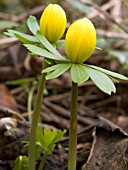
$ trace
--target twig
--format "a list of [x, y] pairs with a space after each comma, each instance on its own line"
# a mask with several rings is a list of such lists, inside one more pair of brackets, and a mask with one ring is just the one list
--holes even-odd
[[4, 19], [13, 21], [14, 22], [19, 22], [26, 19], [29, 15], [34, 15], [38, 13], [43, 12], [43, 11], [45, 7], [46, 6], [37, 6], [37, 7], [30, 9], [32, 10], [27, 10], [27, 11], [22, 13], [17, 16], [15, 15], [11, 15], [6, 13], [0, 12], [0, 19]]
[[5, 38], [1, 40], [0, 41], [0, 50], [6, 48], [11, 45], [19, 41], [17, 38], [12, 37], [10, 38]]
[[93, 8], [99, 12], [101, 13], [99, 14], [101, 14], [107, 19], [118, 26], [119, 27], [125, 32], [128, 33], [128, 29], [121, 23], [120, 23], [113, 18], [112, 18], [110, 14], [105, 11], [102, 10], [98, 5], [94, 3], [86, 2], [84, 1], [83, 3], [83, 0], [79, 0], [81, 3], [86, 5], [89, 6], [93, 7]]
[[15, 21], [15, 22], [19, 22], [25, 19], [30, 15], [34, 15], [38, 13], [43, 12], [43, 11], [45, 7], [46, 6], [39, 6], [37, 7], [36, 7], [30, 10], [19, 15]]
[[99, 29], [97, 29], [97, 34], [106, 38], [112, 38], [119, 39], [117, 38], [128, 40], [128, 34], [120, 33], [116, 32], [112, 32], [106, 31]]
[[17, 112], [8, 108], [0, 108], [0, 112], [10, 117], [18, 118], [19, 119], [26, 122], [27, 121], [23, 118], [25, 117], [23, 117]]
[[121, 13], [121, 9], [122, 5], [121, 1], [123, 0], [116, 0], [116, 3], [115, 4], [110, 12], [111, 14], [119, 24], [120, 23], [122, 22]]
[[17, 20], [17, 16], [10, 14], [2, 12], [0, 12], [0, 19], [2, 19], [14, 21], [16, 18]]
[[[112, 0], [110, 1], [107, 3], [106, 3], [100, 7], [103, 11], [105, 11], [109, 9], [115, 5], [115, 1]], [[99, 13], [99, 12], [95, 10], [95, 11], [87, 15], [87, 18], [91, 19], [96, 17]]]

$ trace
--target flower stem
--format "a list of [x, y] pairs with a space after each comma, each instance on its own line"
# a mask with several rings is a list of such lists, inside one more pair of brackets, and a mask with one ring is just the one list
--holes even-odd
[[69, 146], [68, 161], [68, 170], [76, 170], [76, 158], [77, 152], [76, 154], [77, 149], [76, 151], [77, 143], [77, 116], [78, 100], [78, 84], [73, 82], [72, 83], [72, 90], [71, 101], [70, 116], [70, 123], [69, 138]]
[[49, 154], [48, 152], [45, 152], [42, 159], [40, 163], [39, 169], [37, 170], [43, 170], [46, 159]]
[[32, 122], [32, 114], [31, 116], [32, 108], [32, 104], [33, 96], [36, 86], [37, 85], [33, 84], [30, 90], [28, 97], [28, 107], [27, 105], [28, 109], [28, 116], [29, 122]]
[[[37, 94], [35, 103], [34, 108], [32, 119], [32, 122], [30, 130], [29, 145], [28, 151], [29, 161], [29, 170], [35, 170], [36, 162], [35, 158], [36, 152], [36, 135], [37, 129], [39, 118], [41, 107], [42, 102], [43, 98], [43, 94], [45, 86], [46, 80], [45, 78], [46, 74], [47, 73], [43, 73], [40, 78]], [[44, 61], [44, 69], [48, 67], [48, 63]]]

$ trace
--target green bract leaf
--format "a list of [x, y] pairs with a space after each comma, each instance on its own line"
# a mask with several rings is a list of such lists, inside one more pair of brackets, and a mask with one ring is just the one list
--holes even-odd
[[17, 37], [11, 32], [4, 32], [5, 35], [11, 37]]
[[35, 36], [31, 36], [17, 31], [13, 30], [8, 30], [8, 32], [5, 32], [5, 34], [12, 37], [16, 37], [22, 42], [28, 44], [26, 43], [35, 44], [39, 43], [39, 41]]
[[28, 50], [36, 55], [41, 56], [55, 60], [63, 60], [61, 61], [66, 60], [65, 58], [58, 55], [53, 54], [44, 49], [41, 48], [34, 45], [28, 44], [24, 44], [24, 45]]
[[96, 86], [102, 91], [110, 95], [111, 95], [111, 92], [114, 92], [115, 94], [116, 89], [114, 84], [110, 78], [105, 74], [104, 73], [99, 71], [87, 66], [85, 66], [85, 68], [87, 71], [90, 77]]
[[85, 65], [93, 69], [97, 70], [110, 76], [118, 79], [124, 80], [128, 80], [128, 78], [123, 75], [110, 71], [96, 66], [91, 65], [87, 65], [87, 64]]
[[19, 34], [18, 33], [24, 34], [18, 31], [8, 29], [6, 33], [5, 31], [4, 34], [12, 37], [16, 37], [15, 34], [15, 33]]
[[61, 47], [65, 47], [65, 40], [59, 40], [56, 42], [56, 46]]
[[53, 62], [53, 60], [48, 58], [45, 58], [45, 60], [50, 66]]
[[50, 73], [46, 76], [46, 80], [55, 78], [59, 76], [69, 69], [71, 67], [71, 63], [67, 63], [69, 64], [58, 64], [54, 66], [51, 67], [53, 68], [50, 67], [47, 69], [43, 71], [46, 72], [49, 70], [54, 71]]
[[60, 58], [64, 58], [54, 47], [50, 44], [46, 38], [42, 35], [40, 31], [37, 31], [37, 37], [39, 40], [44, 46], [48, 51], [56, 55], [60, 56]]
[[36, 17], [30, 15], [27, 21], [27, 24], [30, 31], [35, 35], [36, 35], [37, 30], [40, 30], [40, 28], [37, 22], [37, 21]]
[[95, 49], [100, 50], [101, 50], [103, 49], [99, 47], [95, 47]]
[[35, 44], [39, 43], [38, 39], [36, 37], [25, 34], [21, 33], [16, 34], [18, 33], [15, 33], [15, 35], [22, 43], [27, 44]]
[[[47, 73], [53, 71], [58, 68], [58, 63], [57, 65], [51, 66], [43, 70], [42, 69], [42, 73]], [[59, 63], [59, 65], [60, 65], [60, 64]]]
[[81, 83], [87, 80], [88, 80], [89, 76], [84, 66], [85, 65], [79, 64], [72, 64], [71, 71], [71, 78], [73, 82], [77, 83]]

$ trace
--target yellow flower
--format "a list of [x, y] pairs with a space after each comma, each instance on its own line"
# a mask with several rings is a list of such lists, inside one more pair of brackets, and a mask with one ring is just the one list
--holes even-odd
[[94, 26], [90, 20], [86, 18], [85, 18], [78, 20], [73, 23], [69, 28], [66, 35], [66, 52], [69, 59], [72, 63], [81, 63], [85, 61], [90, 57], [93, 52], [95, 48], [96, 42], [96, 32]]
[[67, 21], [66, 16], [64, 11], [59, 5], [55, 4], [49, 4], [45, 9], [41, 17], [40, 22], [40, 29], [43, 34], [49, 41], [49, 42], [53, 43], [60, 39], [62, 36], [66, 28], [66, 25]]

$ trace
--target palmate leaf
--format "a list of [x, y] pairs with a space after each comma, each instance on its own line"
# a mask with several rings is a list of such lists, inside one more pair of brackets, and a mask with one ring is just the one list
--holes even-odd
[[114, 81], [118, 79], [128, 80], [128, 78], [124, 76], [117, 73], [115, 73], [105, 69], [91, 65], [83, 64], [63, 63], [64, 64], [58, 64], [50, 67], [42, 71], [44, 73], [49, 73], [46, 77], [46, 79], [50, 79], [55, 78], [59, 76], [64, 73], [64, 72], [70, 68], [71, 68], [71, 78], [73, 82], [77, 83], [81, 83], [89, 79], [89, 76], [91, 79], [98, 88], [105, 93], [111, 95], [112, 92], [116, 93], [116, 89], [114, 84], [112, 80], [114, 80]]
[[61, 130], [57, 132], [55, 129], [43, 129], [42, 131], [42, 128], [40, 124], [38, 126], [36, 137], [38, 142], [37, 143], [46, 151], [48, 151], [53, 145], [54, 147], [54, 144], [60, 141], [63, 136], [66, 132], [66, 130], [61, 131]]
[[[47, 148], [49, 144], [47, 142], [45, 139], [45, 137], [43, 133], [42, 127], [39, 123], [38, 126], [38, 127], [36, 135], [37, 143], [39, 145], [46, 151], [48, 148]], [[47, 134], [48, 136], [48, 133]]]
[[85, 68], [91, 79], [98, 88], [102, 91], [110, 95], [111, 95], [111, 92], [114, 92], [115, 94], [116, 90], [115, 86], [114, 84], [110, 78], [105, 74], [104, 73], [99, 71], [87, 66], [85, 66]]
[[65, 128], [63, 131], [59, 130], [56, 135], [56, 136], [53, 141], [52, 144], [52, 145], [60, 141], [65, 133], [66, 133], [66, 132]]
[[48, 150], [49, 148], [49, 146], [51, 146], [53, 141], [55, 138], [57, 134], [57, 131], [54, 129], [50, 130], [52, 129], [43, 129], [43, 133], [42, 137], [45, 144], [46, 149]]
[[87, 80], [88, 80], [89, 76], [84, 66], [85, 65], [79, 64], [72, 64], [71, 71], [71, 78], [73, 82], [77, 83], [81, 83]]
[[52, 146], [56, 143], [60, 141], [63, 136], [66, 132], [66, 130], [60, 131], [62, 130], [57, 131], [54, 129], [45, 129], [43, 130], [43, 134], [42, 138], [43, 138], [45, 142], [45, 146], [48, 148], [52, 148], [50, 147]]
[[34, 36], [29, 35], [13, 30], [7, 30], [9, 31], [4, 33], [4, 34], [11, 37], [16, 37], [22, 42], [26, 44], [35, 44], [39, 43], [39, 40]]
[[28, 44], [24, 44], [25, 47], [31, 52], [36, 55], [45, 57], [50, 59], [63, 61], [67, 60], [65, 58], [58, 55], [53, 54], [44, 49], [41, 48], [34, 45]]
[[37, 21], [36, 17], [30, 15], [27, 21], [27, 25], [30, 31], [35, 35], [36, 35], [37, 30], [40, 30], [40, 28]]
[[128, 80], [128, 78], [125, 76], [111, 71], [101, 68], [96, 66], [90, 65], [85, 64], [85, 66], [86, 66], [99, 71], [108, 75], [115, 78], [123, 80]]
[[71, 63], [66, 63], [68, 64], [58, 64], [54, 66], [52, 66], [54, 67], [50, 69], [50, 67], [47, 69], [43, 71], [46, 72], [44, 71], [48, 72], [47, 71], [49, 72], [49, 70], [53, 72], [49, 73], [46, 77], [46, 80], [51, 79], [58, 77], [68, 70], [71, 66]]

